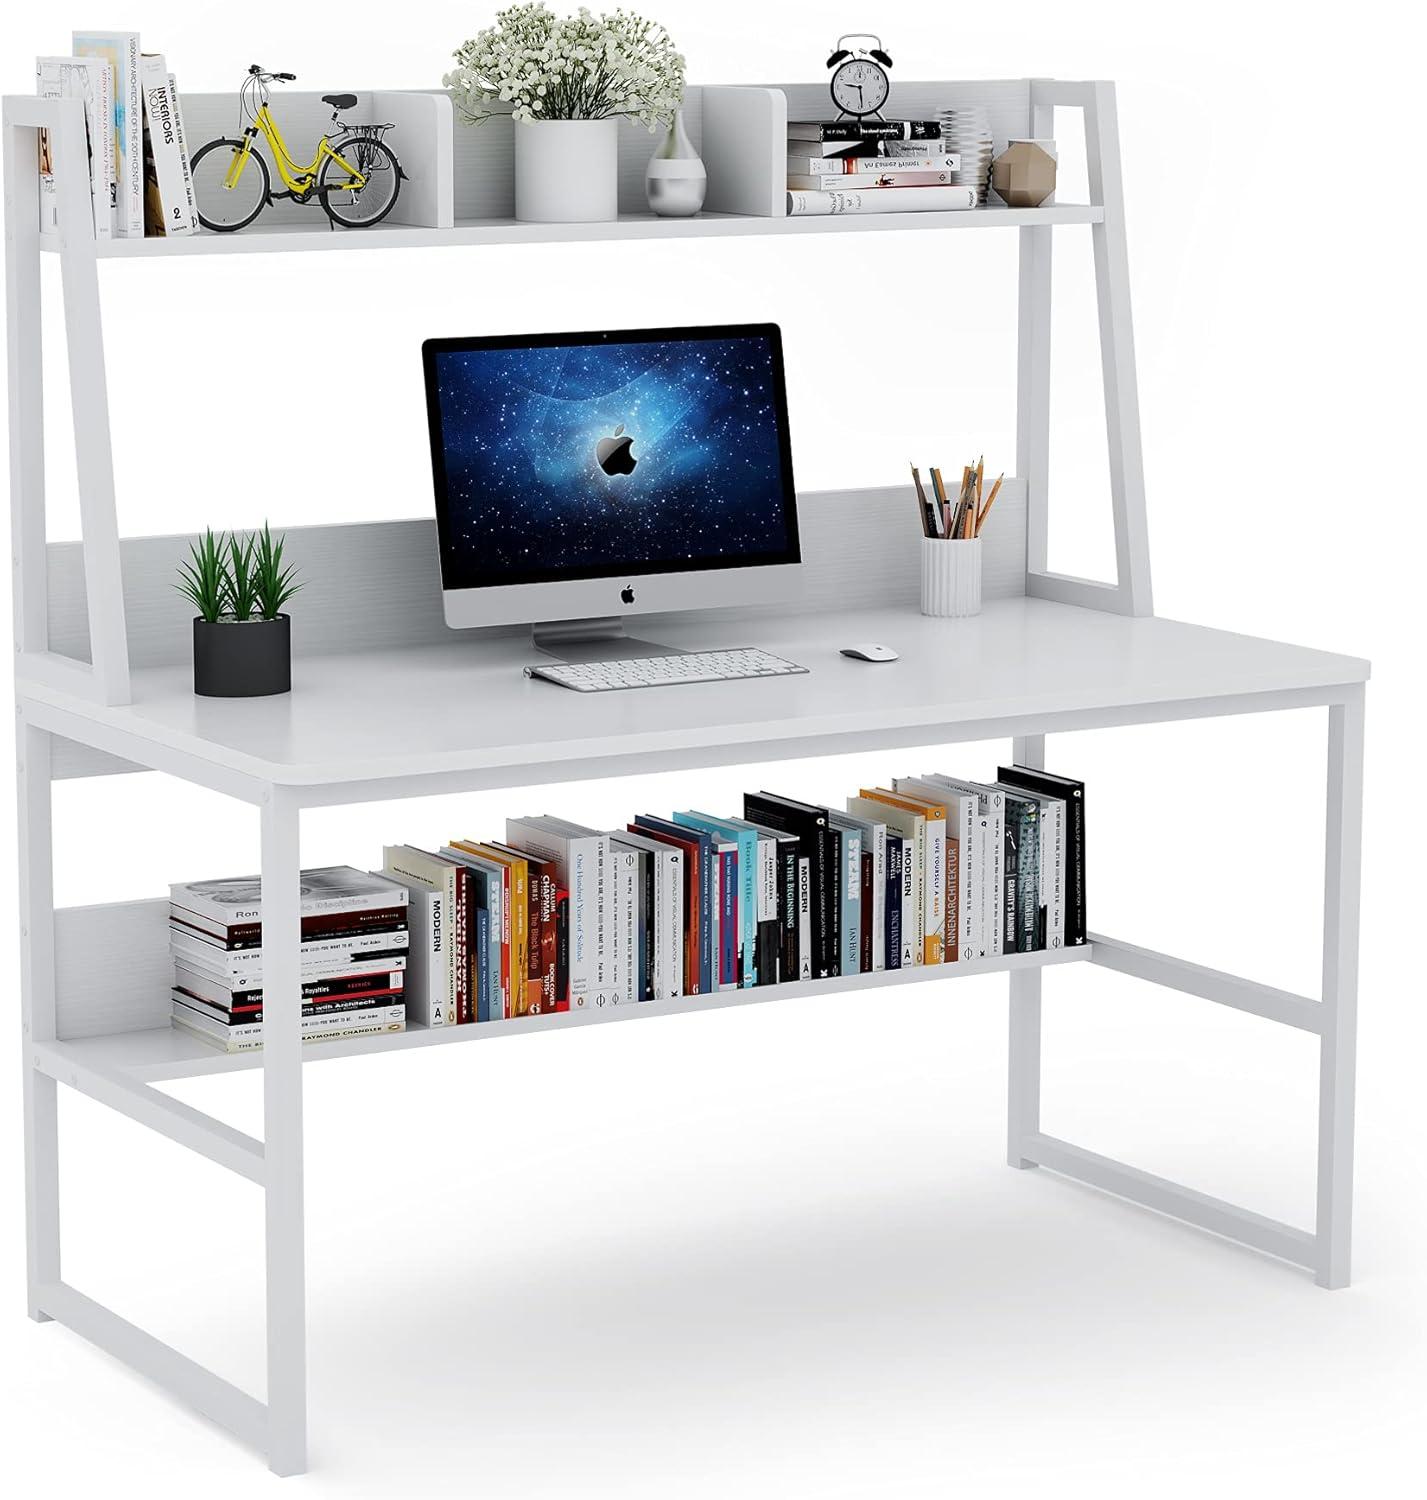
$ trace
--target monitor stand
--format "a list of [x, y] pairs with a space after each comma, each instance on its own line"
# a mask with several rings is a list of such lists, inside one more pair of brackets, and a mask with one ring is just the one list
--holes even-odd
[[567, 621], [537, 623], [532, 626], [532, 642], [536, 649], [570, 663], [609, 661], [684, 654], [680, 649], [628, 636], [625, 632], [623, 619], [618, 616]]

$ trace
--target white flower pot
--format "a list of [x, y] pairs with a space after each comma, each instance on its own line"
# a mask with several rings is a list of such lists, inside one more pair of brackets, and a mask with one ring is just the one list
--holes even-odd
[[591, 222], [615, 220], [618, 212], [618, 120], [612, 118], [597, 120], [518, 121], [515, 125], [515, 213], [518, 220], [533, 222]]

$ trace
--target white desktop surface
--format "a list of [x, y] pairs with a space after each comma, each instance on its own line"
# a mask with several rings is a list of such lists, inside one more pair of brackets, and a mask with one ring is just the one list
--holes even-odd
[[[187, 666], [136, 671], [133, 704], [112, 709], [86, 704], [56, 689], [27, 685], [25, 692], [237, 772], [296, 787], [463, 772], [488, 785], [518, 784], [521, 772], [559, 765], [565, 777], [601, 773], [600, 760], [689, 753], [689, 760], [749, 758], [805, 740], [809, 754], [856, 748], [872, 733], [905, 743], [973, 738], [968, 730], [1023, 716], [1123, 709], [1330, 686], [1366, 680], [1369, 664], [1357, 659], [1155, 618], [1137, 619], [1018, 597], [989, 603], [978, 618], [933, 620], [905, 608], [821, 614], [630, 619], [631, 632], [689, 648], [757, 646], [808, 666], [808, 675], [585, 694], [524, 677], [522, 665], [543, 660], [524, 637], [455, 633], [445, 646], [296, 659], [291, 695], [223, 701], [194, 697]], [[893, 663], [869, 664], [840, 656], [841, 646], [872, 640], [901, 653]]]

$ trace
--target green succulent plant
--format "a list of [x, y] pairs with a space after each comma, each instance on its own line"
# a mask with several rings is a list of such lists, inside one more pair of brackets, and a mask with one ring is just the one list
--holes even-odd
[[274, 538], [266, 522], [262, 530], [253, 539], [253, 567], [255, 594], [261, 617], [266, 620], [275, 619], [288, 601], [304, 585], [296, 579], [296, 565], [284, 563], [285, 538], [280, 535]]
[[229, 611], [230, 582], [223, 539], [208, 529], [201, 538], [190, 544], [190, 557], [179, 564], [180, 580], [175, 586], [193, 603], [203, 621], [214, 623]]
[[297, 578], [296, 565], [284, 561], [285, 537], [273, 535], [265, 522], [261, 532], [240, 536], [236, 533], [215, 535], [210, 528], [190, 546], [190, 556], [179, 564], [180, 577], [175, 587], [191, 601], [203, 620], [212, 624], [220, 620], [247, 621], [255, 618], [273, 621], [303, 584]]

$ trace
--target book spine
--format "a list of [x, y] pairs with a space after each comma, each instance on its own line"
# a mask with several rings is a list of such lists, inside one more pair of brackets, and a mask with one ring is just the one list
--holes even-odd
[[445, 911], [442, 891], [414, 888], [410, 893], [411, 948], [410, 981], [406, 991], [409, 1018], [431, 1029], [455, 1023], [455, 1013], [448, 1014], [450, 991], [450, 949], [448, 923], [451, 914]]
[[872, 970], [877, 973], [886, 969], [887, 872], [887, 851], [888, 831], [884, 823], [875, 823], [871, 834], [872, 848], [872, 903], [871, 914]]
[[838, 831], [830, 827], [823, 827], [818, 842], [822, 850], [821, 872], [814, 870], [815, 896], [822, 894], [814, 913], [821, 917], [823, 972], [827, 977], [838, 976], [842, 970], [841, 934], [842, 920], [842, 842]]
[[659, 993], [656, 980], [656, 963], [661, 935], [662, 881], [655, 857], [644, 850], [637, 857], [638, 876], [640, 888], [640, 982], [637, 997], [640, 1002], [652, 1001]]
[[670, 849], [658, 857], [664, 885], [663, 912], [663, 972], [661, 996], [670, 999], [681, 998], [685, 992], [684, 949], [684, 855], [681, 850]]
[[191, 159], [184, 127], [181, 101], [174, 74], [168, 73], [168, 84], [182, 177], [185, 205], [193, 233], [197, 233], [200, 227], [197, 204], [191, 169]]
[[982, 928], [981, 853], [976, 836], [978, 813], [977, 802], [968, 794], [959, 794], [956, 799], [959, 852], [959, 914], [958, 951], [960, 959], [968, 961], [978, 956], [985, 956], [984, 934]]
[[861, 857], [861, 901], [859, 971], [863, 973], [873, 972], [874, 966], [875, 939], [874, 928], [874, 911], [876, 884], [874, 876], [874, 857], [870, 850], [865, 850]]
[[1038, 802], [1028, 797], [1008, 798], [1008, 820], [1014, 825], [1018, 876], [1016, 915], [1016, 952], [1035, 952], [1041, 944], [1040, 814]]
[[609, 883], [609, 924], [612, 940], [607, 992], [611, 1003], [636, 1003], [638, 991], [637, 965], [638, 957], [638, 919], [637, 857], [633, 851], [610, 849], [611, 877]]
[[1085, 814], [1084, 787], [1077, 787], [1067, 796], [1066, 807], [1068, 825], [1067, 852], [1069, 871], [1069, 896], [1067, 918], [1067, 943], [1082, 946], [1087, 940], [1087, 898], [1085, 852]]
[[806, 857], [798, 857], [798, 907], [800, 962], [798, 979], [805, 980], [813, 978], [812, 939], [811, 860]]
[[913, 143], [891, 143], [898, 146], [908, 145], [907, 154], [859, 150], [854, 154], [821, 155], [809, 154], [789, 154], [785, 168], [790, 175], [809, 175], [828, 178], [835, 187], [841, 179], [846, 186], [858, 185], [845, 179], [864, 175], [875, 176], [880, 173], [901, 177], [905, 173], [933, 172], [942, 174], [943, 180], [950, 180], [946, 175], [960, 169], [960, 156], [943, 152], [926, 154], [922, 147]]
[[167, 63], [162, 54], [143, 54], [140, 61], [140, 71], [147, 149], [153, 170], [153, 181], [149, 185], [150, 210], [148, 226], [156, 236], [177, 237], [191, 234], [196, 226], [189, 216], [182, 160], [169, 88]]
[[911, 120], [865, 120], [790, 122], [787, 132], [790, 140], [808, 140], [828, 142], [879, 141], [899, 140], [906, 141], [931, 141], [943, 138], [940, 120], [917, 121]]
[[740, 986], [740, 966], [741, 944], [739, 928], [739, 877], [737, 847], [722, 847], [718, 850], [719, 876], [720, 989], [734, 989]]
[[557, 937], [556, 958], [556, 1012], [569, 1010], [571, 1005], [570, 986], [570, 941], [571, 905], [569, 892], [562, 888], [557, 891], [556, 904], [556, 933]]
[[941, 186], [904, 187], [895, 189], [878, 187], [854, 190], [795, 190], [787, 193], [786, 210], [787, 216], [837, 216], [903, 212], [968, 210], [976, 208], [976, 191], [970, 186], [948, 184]]
[[778, 979], [783, 983], [795, 982], [804, 977], [801, 960], [803, 950], [800, 916], [800, 890], [798, 845], [792, 840], [778, 844], [778, 914], [781, 936]]
[[1044, 946], [1052, 950], [1064, 947], [1066, 940], [1066, 836], [1067, 804], [1059, 799], [1042, 802], [1041, 848], [1042, 862], [1042, 902], [1045, 923]]
[[737, 869], [739, 889], [739, 908], [738, 925], [740, 944], [740, 960], [739, 979], [741, 987], [752, 988], [758, 984], [758, 949], [762, 877], [758, 836], [751, 830], [739, 830], [737, 842]]
[[885, 969], [899, 969], [902, 965], [903, 854], [904, 840], [900, 835], [889, 833], [887, 837], [885, 920]]
[[493, 996], [490, 979], [491, 915], [488, 907], [480, 906], [475, 909], [475, 936], [471, 948], [473, 961], [468, 970], [475, 975], [477, 987], [476, 995], [475, 1018], [476, 1022], [494, 1020], [491, 1010]]
[[947, 169], [913, 170], [884, 168], [864, 171], [833, 173], [788, 173], [786, 186], [791, 190], [826, 192], [850, 190], [896, 190], [902, 188], [944, 186], [952, 184], [952, 172]]
[[989, 926], [988, 956], [1001, 956], [1008, 951], [1007, 942], [1005, 880], [1004, 804], [997, 795], [984, 798], [984, 814], [987, 820], [986, 839], [988, 857], [986, 867], [986, 909]]
[[949, 963], [957, 962], [959, 958], [959, 909], [961, 897], [961, 848], [960, 839], [947, 832], [945, 840], [946, 846], [945, 860], [946, 880], [943, 949], [943, 961]]
[[923, 891], [924, 947], [924, 963], [939, 964], [943, 957], [943, 936], [945, 923], [946, 859], [946, 828], [944, 817], [927, 818], [925, 822], [925, 875]]
[[924, 838], [922, 822], [919, 820], [912, 835], [904, 840], [901, 928], [902, 950], [901, 968], [919, 966], [924, 962], [924, 949], [921, 941], [922, 925], [922, 873], [924, 858]]
[[839, 972], [846, 975], [855, 975], [861, 971], [862, 834], [858, 829], [839, 829], [839, 878], [841, 887]]

